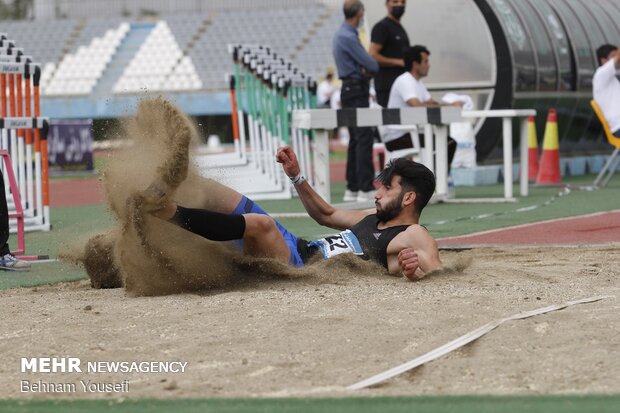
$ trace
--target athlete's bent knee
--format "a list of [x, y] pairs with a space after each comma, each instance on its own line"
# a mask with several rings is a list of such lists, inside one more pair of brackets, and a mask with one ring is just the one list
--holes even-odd
[[251, 214], [244, 214], [246, 222], [246, 227], [245, 231], [244, 238], [258, 239], [265, 238], [278, 231], [278, 229], [273, 218], [267, 215], [250, 213]]

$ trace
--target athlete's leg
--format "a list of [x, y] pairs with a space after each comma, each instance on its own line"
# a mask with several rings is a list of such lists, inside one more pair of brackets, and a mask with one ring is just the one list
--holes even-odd
[[137, 114], [127, 126], [131, 135], [139, 146], [144, 145], [159, 149], [161, 154], [153, 181], [143, 194], [145, 201], [155, 207], [161, 207], [174, 200], [184, 205], [226, 213], [231, 213], [242, 199], [242, 195], [231, 188], [199, 175], [190, 165], [190, 142], [197, 139], [195, 129], [191, 121], [174, 105], [162, 99], [144, 100], [139, 105]]
[[244, 214], [246, 225], [245, 232], [243, 237], [244, 243], [244, 252], [250, 255], [274, 258], [285, 263], [290, 263], [291, 252], [282, 234], [276, 224], [273, 218], [267, 215], [250, 213], [251, 214]]
[[224, 213], [233, 213], [243, 198], [242, 194], [227, 186], [211, 179], [193, 174], [191, 174], [185, 184], [180, 187], [174, 198], [178, 204], [191, 207]]
[[283, 235], [273, 218], [268, 215], [257, 213], [250, 213], [241, 215], [220, 213], [213, 211], [180, 207], [174, 203], [170, 203], [162, 209], [153, 212], [154, 216], [172, 222], [189, 231], [211, 240], [218, 241], [225, 241], [243, 239], [243, 252], [249, 255], [274, 258], [289, 264], [291, 256], [291, 251]]

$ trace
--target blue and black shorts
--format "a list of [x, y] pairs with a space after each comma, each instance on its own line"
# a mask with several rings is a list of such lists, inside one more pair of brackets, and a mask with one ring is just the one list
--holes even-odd
[[[285, 228], [281, 223], [274, 219], [274, 220], [288, 247], [290, 252], [289, 264], [296, 267], [304, 267], [304, 262], [298, 249], [298, 244], [306, 244], [306, 241], [299, 239]], [[241, 200], [233, 212], [233, 214], [240, 215], [251, 213], [267, 215], [270, 215], [257, 204], [247, 197], [243, 196]], [[243, 248], [243, 240], [239, 240], [238, 244], [240, 248]]]

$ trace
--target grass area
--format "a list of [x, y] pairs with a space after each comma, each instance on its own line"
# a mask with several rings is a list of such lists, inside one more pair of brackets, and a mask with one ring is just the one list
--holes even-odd
[[532, 396], [527, 397], [509, 396], [446, 396], [350, 398], [330, 399], [307, 399], [291, 398], [269, 399], [181, 399], [173, 400], [127, 399], [119, 402], [102, 400], [40, 400], [26, 401], [8, 400], [0, 401], [0, 411], [7, 413], [55, 413], [100, 412], [112, 410], [117, 413], [156, 413], [163, 412], [206, 413], [210, 412], [225, 413], [239, 412], [256, 413], [298, 412], [303, 413], [335, 412], [344, 413], [359, 413], [370, 412], [393, 413], [407, 412], [426, 413], [487, 413], [500, 411], [504, 413], [521, 412], [569, 413], [596, 412], [600, 413], [615, 412], [620, 404], [620, 395], [589, 395], [587, 396]]
[[347, 151], [345, 146], [343, 149], [334, 150], [330, 150], [329, 157], [330, 161], [346, 161], [347, 159]]
[[[110, 227], [113, 221], [104, 205], [56, 208], [51, 211], [52, 231], [48, 232], [32, 232], [26, 234], [26, 255], [48, 255], [52, 258], [56, 258], [62, 251], [70, 251], [83, 246], [88, 238], [92, 235]], [[29, 272], [0, 272], [0, 289], [19, 287], [25, 287], [77, 280], [87, 278], [86, 274], [82, 268], [65, 262], [47, 262], [39, 263], [35, 262]], [[14, 242], [12, 237], [9, 242]]]

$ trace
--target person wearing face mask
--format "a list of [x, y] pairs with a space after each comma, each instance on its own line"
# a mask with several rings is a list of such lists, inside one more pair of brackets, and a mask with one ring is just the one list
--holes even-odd
[[404, 27], [401, 25], [400, 20], [405, 11], [406, 0], [386, 0], [387, 16], [383, 19], [376, 23], [372, 30], [371, 35], [370, 55], [379, 63], [380, 67], [379, 73], [375, 76], [375, 86], [377, 97], [377, 102], [383, 107], [387, 107], [391, 87], [396, 78], [405, 72], [403, 56], [404, 50], [410, 46], [409, 39]]
[[[364, 6], [360, 0], [345, 0], [343, 7], [345, 20], [336, 32], [333, 39], [333, 53], [339, 77], [342, 81], [340, 98], [342, 108], [369, 108], [369, 92], [371, 76], [379, 70], [379, 65], [366, 51], [359, 40], [357, 28], [361, 25], [364, 14]], [[350, 136], [347, 153], [346, 177], [347, 185], [343, 201], [370, 202], [374, 200], [375, 191], [373, 183], [375, 175], [374, 165], [372, 159], [374, 136], [372, 128], [366, 127], [349, 127]]]

